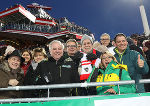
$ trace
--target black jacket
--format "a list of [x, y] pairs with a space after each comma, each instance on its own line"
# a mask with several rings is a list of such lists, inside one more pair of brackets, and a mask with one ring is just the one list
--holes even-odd
[[[35, 84], [39, 85], [54, 84], [58, 84], [75, 83], [79, 83], [80, 81], [80, 80], [78, 72], [75, 67], [71, 58], [66, 58], [62, 57], [57, 61], [52, 57], [51, 57], [47, 60], [49, 61], [44, 61], [40, 63], [39, 64], [36, 70], [36, 73], [34, 77]], [[51, 89], [50, 91], [50, 95], [51, 97], [66, 96], [70, 96], [71, 94], [71, 89], [67, 88], [62, 88], [64, 89]]]

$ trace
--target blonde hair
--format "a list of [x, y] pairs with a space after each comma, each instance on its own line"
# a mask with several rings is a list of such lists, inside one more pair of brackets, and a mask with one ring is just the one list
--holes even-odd
[[35, 57], [36, 53], [42, 53], [45, 59], [47, 59], [47, 55], [45, 49], [43, 48], [36, 48], [34, 49], [33, 50], [33, 57]]
[[[114, 62], [118, 63], [116, 58], [115, 58], [113, 54], [112, 55], [109, 51], [105, 51], [107, 52], [102, 53], [100, 57], [101, 61], [102, 60], [102, 56], [105, 54], [106, 54], [111, 57], [112, 57], [113, 61], [116, 61]], [[102, 63], [102, 62], [99, 64], [100, 68], [104, 69], [104, 67]]]
[[116, 58], [115, 58], [113, 54], [112, 55], [109, 51], [105, 51], [107, 52], [102, 53], [100, 57], [101, 60], [103, 58], [101, 57], [105, 54], [107, 54], [107, 55], [112, 57], [113, 61], [114, 61], [118, 63]]

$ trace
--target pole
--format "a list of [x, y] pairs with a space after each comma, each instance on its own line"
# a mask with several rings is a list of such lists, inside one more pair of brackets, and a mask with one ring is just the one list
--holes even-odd
[[144, 0], [140, 0], [140, 8], [139, 6], [140, 10], [141, 16], [144, 29], [145, 36], [149, 36], [150, 32], [148, 23], [146, 14], [144, 6], [142, 1]]

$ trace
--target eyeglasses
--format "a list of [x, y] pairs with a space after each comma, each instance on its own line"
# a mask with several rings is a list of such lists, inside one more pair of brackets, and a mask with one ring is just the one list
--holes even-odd
[[78, 47], [75, 45], [67, 45], [68, 49], [70, 47]]
[[102, 57], [103, 61], [105, 59], [112, 59], [112, 56], [107, 56], [109, 57]]
[[109, 39], [100, 39], [103, 40], [111, 40]]

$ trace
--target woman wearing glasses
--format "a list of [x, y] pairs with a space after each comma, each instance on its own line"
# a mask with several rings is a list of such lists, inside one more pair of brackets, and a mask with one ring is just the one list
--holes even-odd
[[[95, 66], [93, 69], [91, 73], [89, 78], [88, 78], [87, 82], [103, 82], [114, 81], [131, 80], [131, 79], [128, 72], [127, 67], [127, 66], [122, 64], [118, 64], [115, 58], [111, 53], [107, 52], [106, 52], [102, 54], [100, 58], [101, 58], [101, 62], [100, 67], [99, 69], [95, 69]], [[134, 93], [136, 92], [135, 85], [133, 84], [129, 84], [131, 85], [116, 85], [102, 86], [98, 86], [96, 87], [97, 95], [101, 95], [118, 94], [130, 93]], [[94, 89], [93, 87], [90, 89]]]

